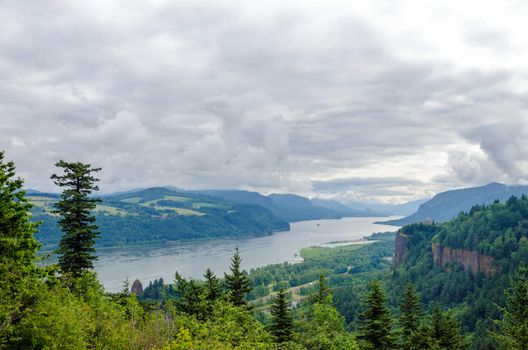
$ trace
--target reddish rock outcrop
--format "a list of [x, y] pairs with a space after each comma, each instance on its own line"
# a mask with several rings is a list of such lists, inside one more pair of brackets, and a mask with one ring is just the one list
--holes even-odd
[[405, 259], [407, 254], [408, 248], [407, 249], [408, 240], [408, 236], [403, 233], [400, 228], [398, 231], [396, 235], [395, 244], [395, 249], [394, 264], [397, 265], [401, 264]]
[[142, 283], [138, 280], [140, 279], [136, 279], [133, 283], [131, 289], [131, 293], [137, 295], [142, 294], [143, 292], [143, 288]]
[[474, 272], [481, 271], [487, 276], [492, 276], [500, 270], [495, 266], [493, 258], [489, 256], [481, 254], [476, 251], [472, 251], [461, 249], [456, 249], [443, 246], [437, 243], [433, 243], [432, 248], [433, 256], [435, 265], [443, 267], [448, 263], [457, 263], [463, 266], [464, 270], [467, 272], [471, 271]]

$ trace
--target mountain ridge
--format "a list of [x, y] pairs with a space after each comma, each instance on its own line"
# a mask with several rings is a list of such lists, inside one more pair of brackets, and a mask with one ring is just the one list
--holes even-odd
[[[101, 235], [96, 245], [106, 247], [152, 243], [161, 243], [170, 241], [191, 240], [219, 237], [231, 238], [267, 235], [277, 231], [286, 231], [290, 228], [289, 223], [276, 217], [269, 209], [256, 205], [229, 202], [215, 197], [171, 190], [161, 187], [102, 197], [102, 202], [94, 209]], [[59, 199], [60, 194], [52, 193], [30, 192], [26, 194], [33, 207], [32, 212], [33, 220], [42, 222], [36, 235], [43, 247], [51, 249], [56, 246], [62, 234], [57, 226], [57, 218], [51, 211], [55, 202]]]
[[507, 185], [497, 182], [493, 182], [486, 185], [481, 186], [450, 190], [438, 193], [431, 199], [421, 204], [416, 212], [406, 217], [399, 219], [379, 222], [378, 223], [398, 226], [402, 226], [413, 223], [422, 222], [426, 220], [431, 220], [437, 222], [446, 222], [455, 217], [461, 212], [467, 212], [475, 205], [490, 204], [497, 200], [504, 201], [513, 196], [521, 197], [524, 194], [528, 194], [528, 186], [520, 185]]
[[307, 220], [328, 219], [338, 219], [350, 216], [362, 217], [373, 216], [372, 213], [351, 210], [348, 212], [340, 211], [325, 207], [315, 205], [314, 200], [294, 194], [271, 194], [266, 196], [254, 191], [240, 190], [203, 190], [194, 192], [220, 197], [225, 200], [241, 203], [247, 203], [259, 205], [269, 209], [278, 217], [288, 222], [294, 222]]

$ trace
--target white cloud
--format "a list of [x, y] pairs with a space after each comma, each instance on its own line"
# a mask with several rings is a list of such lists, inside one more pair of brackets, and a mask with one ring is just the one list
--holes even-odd
[[[470, 1], [454, 4], [443, 1], [300, 2], [269, 1], [264, 3], [188, 1], [106, 1], [76, 2], [7, 1], [0, 4], [0, 149], [5, 149], [30, 187], [53, 189], [49, 176], [57, 159], [81, 160], [103, 167], [101, 187], [105, 192], [153, 185], [172, 185], [191, 188], [235, 187], [266, 191], [290, 191], [336, 198], [394, 201], [420, 198], [454, 186], [478, 185], [488, 181], [528, 182], [527, 108], [525, 95], [528, 87], [527, 5], [521, 1]], [[359, 184], [349, 179], [381, 179]]]

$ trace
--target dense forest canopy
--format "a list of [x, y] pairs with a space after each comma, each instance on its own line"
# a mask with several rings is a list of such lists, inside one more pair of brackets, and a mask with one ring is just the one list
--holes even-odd
[[[511, 282], [510, 277], [524, 265], [528, 263], [528, 197], [510, 197], [506, 202], [496, 201], [492, 204], [475, 206], [468, 212], [462, 212], [454, 219], [444, 224], [414, 224], [404, 227], [400, 230], [408, 239], [405, 262], [396, 267], [390, 286], [393, 301], [398, 299], [407, 283], [414, 283], [428, 308], [432, 308], [435, 304], [450, 308], [455, 316], [460, 320], [465, 331], [474, 335], [472, 347], [476, 349], [494, 349], [490, 333], [493, 329], [493, 320], [501, 317], [501, 308], [506, 302], [504, 294]], [[432, 247], [435, 243], [446, 249], [454, 250], [460, 258], [445, 262], [441, 267], [435, 261], [434, 253]], [[490, 275], [479, 269], [469, 270], [462, 265], [464, 259], [490, 264], [490, 271], [495, 271]]]

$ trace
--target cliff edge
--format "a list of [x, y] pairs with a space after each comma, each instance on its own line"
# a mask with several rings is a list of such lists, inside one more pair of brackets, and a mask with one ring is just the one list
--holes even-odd
[[474, 273], [481, 271], [487, 276], [492, 276], [499, 272], [499, 268], [495, 265], [492, 257], [473, 251], [462, 249], [456, 249], [443, 246], [438, 243], [432, 243], [432, 249], [434, 262], [436, 266], [444, 267], [448, 263], [457, 263], [461, 265], [466, 272], [472, 271]]

